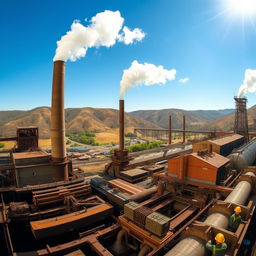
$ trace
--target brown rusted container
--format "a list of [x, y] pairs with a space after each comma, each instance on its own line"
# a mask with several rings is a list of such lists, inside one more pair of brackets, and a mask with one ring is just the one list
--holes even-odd
[[145, 226], [146, 217], [152, 213], [153, 211], [153, 210], [147, 207], [143, 206], [141, 206], [141, 207], [134, 210], [134, 222], [140, 226]]

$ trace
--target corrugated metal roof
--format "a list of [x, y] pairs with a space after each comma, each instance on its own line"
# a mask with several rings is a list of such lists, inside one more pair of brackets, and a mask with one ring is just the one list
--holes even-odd
[[16, 159], [32, 158], [43, 157], [49, 156], [49, 154], [43, 151], [34, 151], [30, 152], [25, 152], [13, 153], [13, 158]]
[[205, 162], [217, 168], [219, 168], [224, 165], [228, 163], [231, 160], [227, 158], [216, 153], [211, 153], [213, 154], [203, 156], [203, 157], [198, 155], [197, 153], [192, 153], [191, 156], [195, 157], [200, 160]]
[[118, 188], [121, 191], [126, 193], [131, 194], [133, 195], [146, 190], [141, 186], [130, 183], [120, 179], [114, 179], [109, 181], [108, 182], [109, 186], [114, 188]]
[[243, 136], [238, 134], [235, 134], [231, 135], [221, 138], [214, 140], [210, 140], [208, 141], [214, 144], [222, 146], [223, 145], [230, 143], [239, 139], [243, 138]]
[[20, 127], [17, 127], [17, 129], [36, 129], [39, 127], [37, 126], [24, 126]]
[[131, 177], [139, 175], [146, 174], [147, 172], [147, 171], [137, 168], [133, 168], [135, 169], [132, 169], [125, 171], [120, 172], [125, 175], [131, 176]]

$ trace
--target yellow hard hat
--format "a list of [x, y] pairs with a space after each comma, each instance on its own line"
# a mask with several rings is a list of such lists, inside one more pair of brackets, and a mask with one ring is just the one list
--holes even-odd
[[224, 243], [225, 242], [225, 238], [223, 234], [222, 233], [218, 233], [215, 237], [215, 240], [219, 243]]
[[238, 206], [233, 210], [237, 213], [241, 213], [241, 208], [242, 207]]

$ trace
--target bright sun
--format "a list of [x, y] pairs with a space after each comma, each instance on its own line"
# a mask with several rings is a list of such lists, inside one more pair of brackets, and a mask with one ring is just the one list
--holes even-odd
[[229, 0], [230, 9], [232, 9], [232, 11], [244, 16], [254, 14], [252, 13], [256, 13], [256, 0]]

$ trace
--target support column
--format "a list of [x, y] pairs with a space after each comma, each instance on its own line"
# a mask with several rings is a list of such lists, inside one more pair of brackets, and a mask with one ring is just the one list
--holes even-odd
[[183, 143], [185, 143], [186, 139], [186, 131], [185, 133], [186, 126], [185, 128], [186, 124], [186, 117], [187, 116], [183, 115]]
[[172, 141], [172, 117], [170, 114], [169, 119], [169, 145], [171, 145]]

